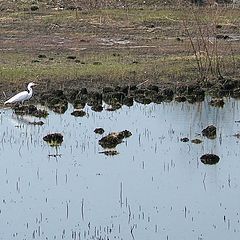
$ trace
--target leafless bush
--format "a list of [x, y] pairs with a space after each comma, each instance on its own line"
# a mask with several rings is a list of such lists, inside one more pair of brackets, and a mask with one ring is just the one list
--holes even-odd
[[193, 8], [191, 9], [192, 13], [183, 20], [183, 25], [186, 36], [189, 41], [189, 49], [193, 52], [194, 58], [196, 62], [199, 75], [201, 79], [205, 80], [211, 78], [223, 78], [225, 73], [225, 67], [227, 64], [227, 68], [233, 68], [232, 71], [234, 71], [235, 65], [234, 53], [233, 52], [230, 41], [228, 41], [228, 35], [219, 34], [219, 30], [222, 26], [219, 20], [219, 16], [224, 15], [224, 9], [216, 7], [216, 8]]

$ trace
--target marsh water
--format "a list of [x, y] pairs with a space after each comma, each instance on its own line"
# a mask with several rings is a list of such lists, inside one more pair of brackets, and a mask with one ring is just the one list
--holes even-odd
[[[66, 114], [57, 114], [50, 111], [42, 126], [28, 125], [29, 116], [18, 117], [9, 109], [2, 109], [0, 117], [0, 239], [134, 239], [138, 240], [169, 239], [239, 239], [240, 219], [240, 157], [239, 138], [232, 136], [240, 131], [240, 101], [226, 98], [224, 108], [210, 107], [207, 100], [196, 104], [171, 102], [167, 103], [143, 105], [136, 103], [131, 107], [125, 107], [113, 112], [94, 112], [89, 107], [85, 108], [87, 116], [77, 118], [69, 114], [74, 110], [70, 104]], [[105, 131], [104, 135], [110, 132], [128, 129], [133, 135], [116, 147], [119, 154], [115, 156], [106, 156], [97, 141], [103, 136], [94, 133], [96, 127], [102, 127]], [[42, 137], [51, 132], [61, 132], [65, 139], [60, 147], [50, 147]], [[204, 165], [199, 158], [206, 153], [215, 153], [221, 158], [217, 165]], [[212, 140], [201, 136], [202, 129], [213, 123], [217, 128], [217, 138]], [[204, 141], [199, 144], [179, 141], [185, 136], [191, 140], [197, 138]]]

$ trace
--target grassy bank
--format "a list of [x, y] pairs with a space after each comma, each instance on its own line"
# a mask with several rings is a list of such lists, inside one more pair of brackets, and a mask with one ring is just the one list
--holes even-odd
[[1, 11], [0, 22], [0, 73], [1, 83], [8, 82], [17, 82], [22, 83], [37, 79], [37, 81], [46, 80], [58, 82], [82, 79], [91, 81], [99, 79], [106, 84], [130, 82], [142, 82], [147, 78], [152, 82], [158, 84], [196, 81], [215, 80], [220, 76], [238, 79], [240, 66], [240, 48], [239, 44], [240, 28], [240, 13], [239, 9], [226, 6], [220, 6], [216, 8], [200, 8], [175, 6], [156, 7], [150, 6], [131, 8], [115, 8], [72, 10], [56, 9], [40, 3], [38, 10], [32, 12], [29, 5], [25, 3]]

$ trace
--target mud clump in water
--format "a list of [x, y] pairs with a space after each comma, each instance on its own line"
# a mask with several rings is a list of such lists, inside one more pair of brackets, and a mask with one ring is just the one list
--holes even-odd
[[136, 85], [110, 86], [102, 87], [102, 90], [98, 89], [92, 91], [88, 91], [85, 87], [78, 89], [70, 89], [60, 90], [48, 91], [40, 95], [40, 100], [41, 104], [46, 105], [55, 112], [59, 113], [63, 113], [67, 110], [68, 106], [68, 102], [72, 103], [75, 109], [83, 109], [86, 104], [91, 107], [93, 111], [99, 112], [103, 111], [103, 103], [105, 103], [109, 106], [105, 109], [108, 111], [114, 111], [120, 109], [124, 105], [131, 107], [135, 101], [142, 104], [147, 104], [154, 103], [159, 104], [165, 101], [172, 101], [175, 95], [175, 101], [183, 102], [187, 101], [191, 103], [204, 100], [205, 92], [198, 84], [192, 85], [180, 85], [175, 88], [167, 86], [160, 87], [160, 86], [149, 84], [151, 85], [146, 85], [145, 83]]
[[104, 133], [105, 132], [103, 128], [97, 128], [93, 131], [97, 134], [101, 134], [100, 135]]
[[121, 136], [123, 138], [127, 138], [133, 135], [132, 134], [130, 131], [126, 130], [123, 131], [119, 132], [119, 136]]
[[122, 143], [123, 139], [131, 136], [132, 135], [130, 131], [126, 130], [119, 132], [115, 132], [111, 133], [99, 140], [99, 144], [104, 148], [115, 148], [118, 144]]
[[29, 122], [29, 124], [33, 125], [40, 126], [44, 125], [44, 122], [42, 121], [36, 121], [32, 122]]
[[68, 102], [67, 99], [62, 90], [56, 90], [52, 92], [47, 92], [42, 94], [40, 98], [40, 100], [42, 104], [47, 106], [55, 112], [58, 113], [63, 113], [67, 110], [68, 106]]
[[114, 156], [119, 154], [119, 152], [118, 151], [111, 149], [113, 150], [108, 150], [100, 152], [98, 153], [105, 154], [107, 156]]
[[99, 140], [99, 144], [104, 148], [114, 148], [119, 144], [122, 142], [123, 138], [118, 136], [120, 135], [117, 133], [111, 133]]
[[183, 142], [189, 142], [189, 138], [185, 137], [183, 138], [181, 138], [180, 141]]
[[102, 93], [96, 92], [89, 92], [86, 96], [86, 100], [88, 105], [91, 106], [91, 110], [96, 112], [100, 112], [103, 111], [102, 100]]
[[188, 99], [184, 96], [180, 96], [182, 95], [178, 96], [175, 96], [174, 100], [177, 102], [184, 102]]
[[[232, 136], [239, 138], [240, 138], [240, 133], [237, 133]], [[235, 122], [236, 122], [236, 121], [235, 120]]]
[[[128, 86], [124, 86], [122, 87], [118, 86], [114, 88], [116, 89], [108, 88], [104, 88], [103, 91], [103, 101], [107, 104], [111, 106], [106, 109], [108, 111], [113, 111], [117, 110], [121, 108], [123, 104], [131, 106], [133, 105], [133, 98], [128, 96], [130, 89]], [[129, 101], [127, 100], [129, 97]]]
[[103, 106], [101, 105], [93, 105], [91, 108], [92, 111], [98, 112], [102, 112], [103, 110]]
[[112, 105], [111, 106], [106, 108], [106, 111], [115, 111], [121, 108], [122, 106], [122, 104], [118, 103], [116, 103]]
[[173, 89], [169, 88], [165, 88], [164, 90], [163, 88], [162, 95], [163, 95], [165, 100], [170, 101], [172, 101], [174, 96], [174, 92]]
[[135, 101], [142, 104], [149, 104], [154, 101], [154, 100], [158, 94], [159, 90], [158, 86], [150, 85], [146, 88], [140, 88], [136, 87], [133, 91], [130, 92], [132, 96], [133, 96]]
[[85, 101], [82, 99], [76, 99], [75, 101], [74, 99], [73, 106], [75, 109], [83, 109], [86, 105], [86, 101]]
[[240, 88], [235, 88], [237, 89], [234, 89], [231, 95], [233, 98], [240, 98]]
[[221, 86], [221, 90], [222, 90], [226, 92], [231, 92], [236, 88], [239, 86], [239, 81], [230, 79], [221, 79], [220, 82]]
[[33, 105], [16, 105], [16, 107], [15, 105], [13, 109], [15, 113], [15, 114], [22, 115], [29, 115], [34, 116], [40, 118], [46, 118], [48, 116], [48, 112], [45, 110], [37, 109], [37, 107]]
[[104, 88], [103, 91], [103, 101], [109, 105], [111, 106], [106, 109], [108, 111], [113, 111], [117, 110], [121, 108], [124, 100], [126, 98], [125, 93], [118, 91], [113, 90]]
[[87, 104], [90, 106], [95, 106], [102, 105], [102, 93], [96, 92], [89, 92], [87, 95]]
[[49, 134], [43, 137], [43, 140], [47, 142], [50, 146], [58, 146], [62, 144], [63, 140], [63, 135], [60, 133], [51, 133], [53, 134]]
[[75, 109], [80, 109], [84, 108], [87, 102], [88, 96], [87, 97], [88, 92], [86, 88], [83, 88], [79, 90], [74, 89], [68, 90], [66, 93], [67, 100], [71, 103], [72, 103]]
[[75, 117], [82, 117], [86, 115], [86, 112], [82, 110], [75, 110], [70, 114], [73, 115]]
[[212, 125], [211, 125], [206, 128], [202, 130], [202, 135], [210, 139], [215, 139], [216, 137], [216, 127]]
[[163, 103], [161, 102], [164, 101], [164, 96], [161, 94], [155, 94], [152, 99], [153, 103], [159, 104]]
[[218, 156], [214, 154], [206, 154], [202, 155], [200, 159], [202, 163], [212, 165], [218, 163], [220, 159], [219, 156]]
[[134, 97], [127, 97], [123, 99], [123, 104], [129, 107], [133, 106], [134, 101], [133, 98]]
[[125, 94], [122, 92], [107, 92], [109, 93], [105, 93], [103, 96], [104, 103], [105, 101], [108, 104], [112, 104], [117, 102], [122, 103], [125, 97]]
[[139, 103], [146, 105], [150, 104], [152, 101], [150, 98], [148, 98], [144, 95], [139, 94], [135, 96], [134, 100]]
[[199, 144], [202, 143], [202, 140], [200, 139], [192, 139], [191, 142], [195, 144]]
[[197, 84], [192, 84], [188, 85], [181, 85], [177, 86], [176, 91], [177, 98], [176, 96], [175, 99], [175, 100], [181, 102], [185, 101], [185, 97], [189, 103], [193, 103], [201, 101], [203, 101], [205, 96], [205, 91]]
[[224, 105], [224, 100], [221, 98], [214, 98], [208, 103], [212, 106], [217, 107], [223, 107]]

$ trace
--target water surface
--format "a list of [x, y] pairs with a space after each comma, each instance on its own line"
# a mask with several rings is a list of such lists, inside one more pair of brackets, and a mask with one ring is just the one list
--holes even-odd
[[[172, 102], [168, 103], [144, 105], [135, 103], [131, 108], [125, 107], [114, 112], [93, 112], [86, 106], [87, 117], [76, 118], [69, 114], [74, 110], [71, 105], [66, 113], [61, 115], [50, 112], [43, 126], [35, 126], [27, 124], [28, 117], [19, 118], [9, 109], [2, 109], [0, 119], [0, 239], [135, 239], [140, 240], [169, 239], [239, 239], [240, 181], [239, 139], [232, 135], [239, 131], [240, 125], [235, 121], [240, 120], [240, 101], [225, 99], [224, 109], [208, 106], [208, 98], [205, 102], [194, 104]], [[98, 153], [104, 151], [97, 142], [102, 136], [95, 134], [94, 129], [98, 127], [104, 128], [106, 134], [113, 131], [129, 130], [133, 135], [115, 148], [120, 153], [114, 157]], [[61, 132], [65, 138], [63, 144], [57, 149], [47, 145], [41, 138], [51, 132]], [[202, 164], [199, 157], [206, 153], [214, 153], [220, 157], [219, 163], [211, 166]], [[217, 128], [217, 137], [214, 141], [201, 136], [202, 129], [213, 123]], [[179, 140], [183, 137], [187, 137], [191, 140], [197, 138], [203, 140], [202, 144], [184, 143]]]

